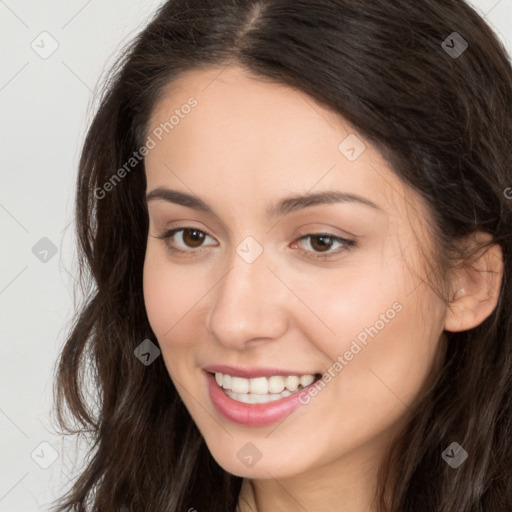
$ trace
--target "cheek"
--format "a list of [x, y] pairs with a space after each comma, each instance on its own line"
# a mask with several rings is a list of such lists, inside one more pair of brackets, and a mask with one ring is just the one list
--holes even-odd
[[[399, 424], [417, 399], [426, 380], [433, 362], [442, 328], [442, 310], [439, 299], [427, 286], [420, 286], [411, 292], [418, 280], [409, 277], [400, 265], [385, 272], [377, 267], [366, 266], [366, 273], [348, 272], [339, 279], [316, 280], [320, 287], [306, 283], [298, 293], [336, 334], [331, 333], [319, 320], [309, 313], [294, 317], [300, 324], [299, 328], [324, 356], [327, 363], [323, 379], [325, 384], [315, 396], [303, 397], [310, 402], [298, 413], [314, 434], [312, 440], [328, 459], [379, 436]], [[283, 436], [302, 436], [304, 424], [299, 422], [289, 424]], [[318, 428], [318, 417], [330, 419]], [[290, 461], [297, 455], [290, 446]]]
[[143, 280], [143, 287], [146, 310], [150, 325], [158, 341], [162, 354], [163, 361], [172, 380], [179, 391], [178, 383], [183, 382], [183, 373], [189, 365], [184, 364], [187, 354], [185, 345], [181, 345], [174, 340], [187, 339], [187, 336], [176, 336], [185, 324], [187, 311], [193, 302], [190, 296], [194, 287], [191, 283], [186, 283], [180, 272], [172, 272], [173, 266], [160, 257], [153, 257], [152, 251], [148, 249], [144, 265]]
[[186, 358], [191, 358], [204, 337], [200, 335], [204, 326], [208, 293], [214, 287], [216, 280], [206, 273], [201, 271], [198, 266], [178, 264], [171, 262], [161, 250], [149, 247], [145, 259], [143, 275], [143, 288], [146, 310], [150, 325], [160, 345], [163, 357], [169, 372], [176, 375], [183, 372], [185, 367], [180, 365]]
[[187, 316], [193, 305], [200, 297], [199, 283], [193, 280], [193, 273], [178, 271], [176, 267], [155, 251], [148, 249], [144, 265], [143, 280], [143, 290], [146, 309], [149, 321], [153, 331], [161, 344], [165, 344], [167, 338], [171, 338], [174, 332]]
[[349, 349], [353, 340], [358, 339], [363, 347], [365, 342], [373, 337], [370, 333], [390, 331], [391, 326], [400, 322], [401, 311], [409, 300], [407, 295], [413, 286], [412, 280], [405, 272], [403, 263], [389, 264], [393, 260], [392, 255], [378, 253], [377, 257], [374, 252], [362, 253], [340, 264], [339, 268], [324, 269], [316, 272], [290, 272], [284, 279], [301, 299], [307, 307], [303, 314], [294, 316], [295, 321], [300, 322], [300, 328], [332, 360]]
[[143, 291], [146, 310], [149, 321], [154, 333], [161, 342], [161, 335], [172, 326], [170, 315], [174, 308], [176, 293], [172, 291], [175, 285], [165, 273], [165, 267], [158, 259], [153, 257], [148, 249], [144, 263], [143, 278]]
[[306, 336], [326, 357], [329, 362], [330, 375], [334, 375], [332, 388], [344, 393], [336, 393], [336, 399], [340, 398], [354, 405], [371, 402], [389, 407], [396, 403], [412, 401], [425, 381], [434, 359], [443, 327], [443, 303], [417, 275], [418, 270], [411, 271], [398, 257], [366, 262], [359, 268], [343, 268], [337, 276], [335, 271], [310, 278], [303, 275], [297, 285], [297, 293], [316, 315], [306, 312], [295, 317], [300, 329]]

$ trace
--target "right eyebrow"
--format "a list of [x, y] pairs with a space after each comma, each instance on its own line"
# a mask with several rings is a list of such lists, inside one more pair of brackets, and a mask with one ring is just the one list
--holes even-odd
[[189, 194], [161, 187], [158, 187], [146, 195], [146, 202], [149, 202], [153, 200], [162, 200], [194, 209], [205, 213], [214, 214], [213, 209], [209, 206], [200, 198]]

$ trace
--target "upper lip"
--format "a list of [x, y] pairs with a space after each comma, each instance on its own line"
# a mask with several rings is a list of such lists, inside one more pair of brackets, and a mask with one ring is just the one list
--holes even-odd
[[288, 376], [295, 375], [299, 376], [304, 375], [316, 375], [319, 373], [306, 371], [300, 372], [293, 370], [287, 370], [265, 367], [235, 367], [227, 365], [218, 364], [214, 364], [203, 367], [206, 372], [227, 374], [231, 376], [239, 377], [249, 379], [259, 377], [284, 376]]

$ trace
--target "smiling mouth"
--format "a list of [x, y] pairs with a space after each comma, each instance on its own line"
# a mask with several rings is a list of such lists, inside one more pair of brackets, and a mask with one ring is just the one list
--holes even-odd
[[249, 404], [262, 404], [282, 399], [298, 392], [320, 379], [321, 374], [314, 374], [282, 376], [276, 375], [269, 377], [258, 377], [248, 379], [218, 372], [213, 374], [218, 385], [229, 398], [236, 401]]

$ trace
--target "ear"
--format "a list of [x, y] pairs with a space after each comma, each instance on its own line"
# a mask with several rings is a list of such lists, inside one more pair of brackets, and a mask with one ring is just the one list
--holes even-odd
[[[500, 245], [494, 244], [477, 252], [475, 259], [470, 262], [461, 262], [461, 267], [453, 272], [450, 285], [452, 294], [452, 301], [446, 311], [445, 318], [445, 330], [455, 332], [469, 330], [481, 324], [493, 311], [497, 305], [503, 274], [503, 253]], [[471, 234], [465, 240], [466, 247], [471, 251], [492, 239], [490, 234], [479, 231]]]

